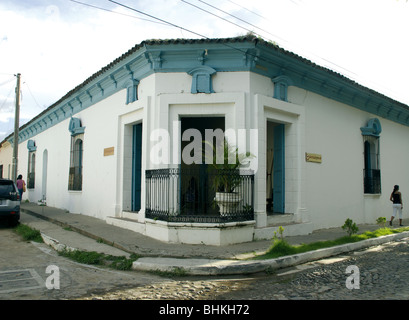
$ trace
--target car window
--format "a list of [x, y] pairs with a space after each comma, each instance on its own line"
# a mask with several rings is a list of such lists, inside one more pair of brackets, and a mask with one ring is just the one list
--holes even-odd
[[11, 182], [0, 182], [0, 196], [9, 196], [10, 194], [10, 192], [15, 192], [15, 191]]

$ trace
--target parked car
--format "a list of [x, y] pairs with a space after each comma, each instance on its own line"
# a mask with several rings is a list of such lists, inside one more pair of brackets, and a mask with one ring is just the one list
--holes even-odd
[[20, 218], [20, 196], [16, 184], [12, 180], [4, 179], [0, 179], [0, 219], [8, 219], [11, 226], [17, 225]]

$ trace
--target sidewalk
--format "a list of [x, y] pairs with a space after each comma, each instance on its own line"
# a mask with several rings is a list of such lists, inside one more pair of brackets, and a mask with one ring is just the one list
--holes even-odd
[[[63, 246], [89, 251], [95, 251], [110, 254], [128, 256], [131, 252], [141, 256], [134, 264], [134, 269], [141, 270], [157, 270], [170, 271], [176, 268], [182, 268], [190, 274], [237, 274], [258, 272], [267, 269], [286, 267], [374, 245], [398, 239], [409, 236], [409, 232], [359, 242], [355, 243], [277, 259], [255, 261], [243, 260], [252, 256], [256, 253], [264, 253], [271, 245], [271, 240], [267, 240], [224, 246], [214, 246], [164, 243], [132, 231], [107, 224], [104, 220], [85, 215], [69, 213], [63, 210], [45, 206], [39, 206], [34, 203], [21, 203], [21, 223], [29, 225], [41, 231], [48, 244]], [[291, 244], [297, 244], [328, 240], [332, 240], [347, 235], [341, 227], [314, 231], [311, 235], [286, 237], [287, 242]], [[360, 232], [371, 231], [380, 227], [375, 224], [358, 225]], [[409, 225], [409, 219], [402, 221], [405, 226]], [[399, 223], [395, 221], [395, 226]]]

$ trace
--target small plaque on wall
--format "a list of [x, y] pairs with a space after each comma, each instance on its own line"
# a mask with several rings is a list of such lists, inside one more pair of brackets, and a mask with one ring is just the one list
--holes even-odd
[[105, 148], [104, 151], [104, 156], [109, 156], [114, 155], [114, 147], [109, 147], [111, 148]]
[[305, 157], [306, 161], [307, 162], [322, 163], [322, 156], [321, 154], [309, 153], [305, 153]]

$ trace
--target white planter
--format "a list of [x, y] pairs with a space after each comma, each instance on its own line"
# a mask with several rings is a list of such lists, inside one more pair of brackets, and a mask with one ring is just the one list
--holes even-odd
[[221, 216], [225, 216], [231, 213], [232, 213], [236, 212], [238, 204], [240, 203], [242, 199], [241, 198], [239, 194], [234, 192], [233, 193], [217, 192], [216, 191], [215, 200], [216, 202], [219, 207], [219, 212]]

